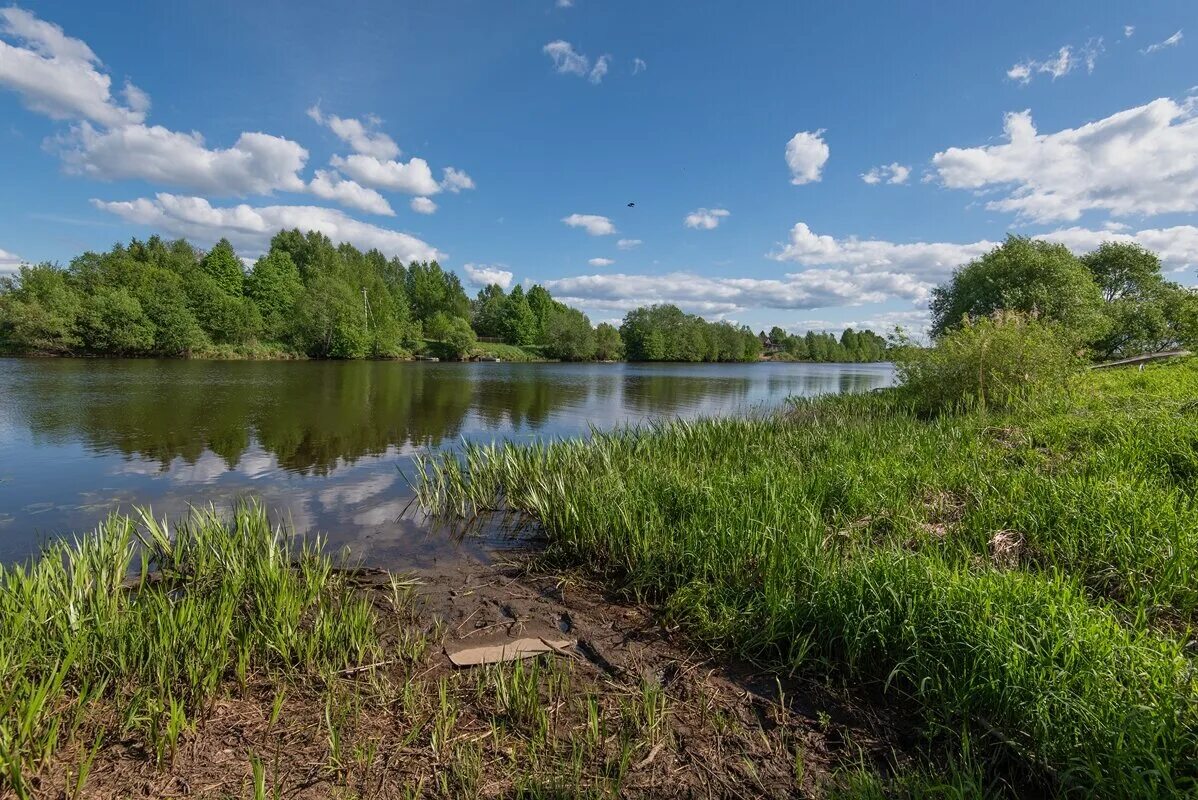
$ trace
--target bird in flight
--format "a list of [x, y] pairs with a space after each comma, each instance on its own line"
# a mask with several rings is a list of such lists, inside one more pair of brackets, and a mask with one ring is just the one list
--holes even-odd
[[635, 202], [629, 202], [626, 206], [630, 208], [635, 207]]

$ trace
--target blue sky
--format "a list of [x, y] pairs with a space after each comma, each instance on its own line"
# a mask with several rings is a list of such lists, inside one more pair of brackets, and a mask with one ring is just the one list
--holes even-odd
[[794, 329], [923, 323], [928, 289], [1010, 232], [1055, 238], [1082, 252], [1106, 238], [1135, 239], [1161, 252], [1172, 278], [1192, 285], [1198, 263], [1198, 11], [1193, 2], [960, 4], [635, 2], [631, 0], [329, 4], [299, 2], [25, 3], [0, 10], [0, 271], [25, 260], [66, 262], [78, 252], [157, 232], [207, 247], [223, 235], [253, 258], [279, 226], [319, 227], [334, 238], [408, 258], [437, 256], [467, 281], [538, 282], [600, 321], [647, 302], [672, 302], [705, 316]]

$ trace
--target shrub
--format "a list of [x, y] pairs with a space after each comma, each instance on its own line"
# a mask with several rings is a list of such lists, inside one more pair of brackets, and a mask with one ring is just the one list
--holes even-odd
[[895, 352], [897, 370], [906, 392], [923, 411], [934, 411], [972, 405], [994, 408], [1002, 408], [1025, 399], [1034, 392], [1060, 385], [1080, 367], [1080, 360], [1072, 349], [1070, 340], [1057, 325], [1045, 323], [1033, 316], [1009, 311], [1001, 311], [978, 319], [965, 318], [960, 326], [945, 333], [929, 348], [904, 347]]

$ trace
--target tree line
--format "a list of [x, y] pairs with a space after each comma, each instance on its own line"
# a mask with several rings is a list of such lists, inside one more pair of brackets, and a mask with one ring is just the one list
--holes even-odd
[[[543, 286], [504, 288], [493, 283], [469, 298], [456, 274], [431, 261], [408, 263], [344, 243], [337, 245], [321, 233], [286, 229], [273, 236], [268, 251], [247, 268], [226, 238], [204, 252], [183, 239], [168, 241], [157, 236], [115, 245], [106, 252], [84, 252], [63, 268], [51, 264], [23, 265], [15, 275], [0, 280], [0, 349], [6, 352], [54, 355], [364, 358], [400, 358], [422, 353], [460, 359], [486, 350], [479, 340], [503, 342], [547, 358], [565, 360], [756, 361], [767, 342], [744, 326], [708, 321], [667, 304], [631, 310], [618, 328], [605, 322], [593, 327], [586, 315], [553, 299]], [[884, 356], [872, 334], [847, 331], [838, 339], [822, 333], [777, 340], [791, 358], [807, 360], [875, 360]]]
[[884, 361], [889, 357], [889, 346], [886, 339], [870, 330], [854, 331], [851, 327], [844, 329], [839, 338], [828, 332], [809, 331], [803, 336], [789, 334], [780, 327], [773, 327], [767, 336], [762, 332], [761, 336], [768, 349], [775, 350], [775, 359], [823, 362], [858, 362], [862, 363]]

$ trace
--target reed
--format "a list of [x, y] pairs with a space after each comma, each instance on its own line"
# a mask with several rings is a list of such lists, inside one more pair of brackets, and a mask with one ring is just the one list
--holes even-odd
[[354, 595], [321, 552], [321, 541], [297, 543], [273, 527], [261, 506], [246, 503], [224, 518], [212, 509], [197, 511], [174, 528], [144, 512], [137, 518], [112, 516], [87, 537], [57, 542], [26, 566], [0, 568], [0, 731], [0, 760], [5, 778], [19, 797], [29, 796], [28, 779], [61, 747], [81, 738], [88, 745], [94, 736], [115, 734], [141, 741], [160, 763], [171, 760], [181, 737], [206, 711], [228, 681], [244, 684], [248, 674], [281, 671], [323, 674], [362, 662], [375, 654], [374, 618], [368, 602]]

